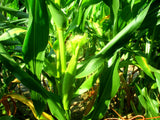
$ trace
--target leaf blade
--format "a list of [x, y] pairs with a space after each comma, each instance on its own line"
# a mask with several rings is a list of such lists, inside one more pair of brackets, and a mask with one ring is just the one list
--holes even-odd
[[46, 47], [48, 42], [49, 28], [49, 22], [47, 9], [46, 4], [44, 0], [28, 0], [29, 6], [29, 25], [25, 39], [23, 45], [22, 51], [24, 58], [24, 59], [26, 62], [26, 63], [30, 62], [31, 72], [32, 70], [33, 74], [37, 75], [37, 77], [40, 77], [40, 74], [42, 69], [44, 58], [44, 51]]
[[151, 70], [148, 64], [146, 59], [144, 57], [140, 56], [135, 56], [136, 60], [140, 66], [143, 71], [150, 77], [154, 80], [156, 79], [154, 78], [152, 72], [151, 74]]

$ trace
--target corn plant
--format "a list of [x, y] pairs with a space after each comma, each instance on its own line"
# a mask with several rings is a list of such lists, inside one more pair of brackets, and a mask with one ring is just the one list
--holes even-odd
[[[148, 117], [152, 117], [159, 116], [159, 109], [158, 96], [159, 92], [155, 92], [157, 89], [160, 90], [159, 79], [159, 61], [156, 65], [154, 63], [159, 55], [158, 51], [159, 49], [158, 35], [159, 25], [159, 2], [156, 0], [147, 1], [143, 0], [113, 0], [109, 1], [105, 0], [81, 0], [83, 1], [75, 0], [26, 0], [23, 2], [21, 0], [5, 1], [0, 1], [0, 59], [1, 71], [4, 77], [0, 84], [0, 97], [3, 101], [5, 97], [19, 100], [28, 106], [33, 113], [36, 119], [49, 119], [68, 120], [73, 119], [71, 114], [71, 103], [74, 98], [90, 90], [96, 83], [97, 87], [96, 92], [81, 119], [91, 119], [96, 120], [105, 118], [106, 113], [110, 106], [112, 98], [116, 95], [125, 95], [119, 93], [121, 86], [125, 86], [126, 90], [130, 90], [129, 86], [134, 86], [134, 89], [138, 97], [140, 108], [144, 110], [144, 114]], [[17, 79], [30, 90], [31, 101], [23, 96], [15, 93], [10, 93], [7, 88], [13, 79]], [[127, 85], [127, 71], [129, 65], [137, 66], [139, 72], [138, 77]], [[128, 106], [131, 106], [131, 110], [138, 114], [139, 109], [136, 109], [134, 103], [127, 93], [128, 97]], [[48, 85], [41, 85], [42, 77], [46, 77]], [[47, 105], [51, 115], [44, 111]], [[124, 102], [121, 100], [121, 110], [123, 110]], [[6, 79], [5, 74], [9, 74], [6, 77], [13, 76], [12, 78]], [[11, 116], [6, 119], [14, 119]], [[18, 2], [22, 2], [20, 7]], [[124, 67], [124, 71], [120, 70]], [[123, 100], [122, 96], [118, 96]], [[149, 89], [149, 94], [146, 90]], [[153, 54], [154, 59], [151, 58]], [[155, 96], [151, 95], [152, 92]], [[118, 75], [122, 72], [122, 75]], [[141, 81], [145, 81], [145, 84]], [[1, 120], [4, 116], [0, 118]]]

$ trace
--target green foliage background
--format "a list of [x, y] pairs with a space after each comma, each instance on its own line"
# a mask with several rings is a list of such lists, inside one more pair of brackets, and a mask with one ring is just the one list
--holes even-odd
[[[51, 115], [49, 119], [70, 120], [72, 115], [70, 108], [72, 99], [90, 90], [96, 84], [99, 88], [93, 104], [87, 114], [82, 116], [82, 119], [91, 119], [96, 120], [105, 118], [113, 97], [117, 94], [119, 101], [119, 106], [115, 108], [119, 113], [124, 115], [132, 112], [134, 115], [141, 114], [147, 117], [154, 117], [159, 116], [159, 104], [160, 79], [159, 44], [159, 6], [160, 4], [158, 0], [98, 0], [23, 0], [0, 0], [0, 74], [1, 78], [0, 85], [0, 99], [11, 94], [8, 88], [10, 82], [17, 78], [25, 86], [29, 89], [31, 97], [36, 113], [35, 118], [42, 119], [44, 110], [48, 105], [48, 110]], [[16, 116], [2, 116], [0, 119], [16, 119]], [[42, 85], [43, 77], [47, 80], [48, 86]], [[134, 66], [134, 68], [130, 76], [128, 69]], [[4, 103], [0, 109], [5, 107]], [[136, 77], [132, 76], [136, 73]]]

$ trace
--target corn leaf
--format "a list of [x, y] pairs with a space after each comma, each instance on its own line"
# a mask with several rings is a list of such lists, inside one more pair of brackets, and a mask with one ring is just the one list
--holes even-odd
[[9, 13], [14, 16], [15, 16], [19, 18], [28, 18], [28, 14], [14, 9], [3, 6], [0, 5], [0, 9], [1, 11], [5, 11]]
[[[138, 97], [140, 102], [145, 109], [146, 113], [146, 116], [151, 117], [159, 116], [159, 107], [158, 102], [151, 98], [150, 97], [147, 92], [147, 88], [145, 87], [142, 89], [141, 89], [140, 93], [141, 93]], [[159, 119], [157, 117], [157, 119], [155, 118], [157, 120]], [[140, 86], [136, 86], [138, 87]], [[137, 88], [139, 89], [141, 88], [139, 88]]]
[[59, 104], [55, 104], [55, 98], [52, 94], [51, 92], [50, 95], [50, 96], [47, 100], [48, 105], [51, 112], [53, 116], [54, 116], [59, 120], [66, 120], [65, 113], [64, 109], [61, 107], [63, 105]]
[[49, 23], [48, 14], [45, 2], [45, 0], [28, 0], [29, 6], [29, 24], [27, 32], [23, 46], [22, 50], [24, 57], [24, 59], [26, 63], [30, 62], [30, 69], [33, 73], [34, 74], [38, 76], [36, 77], [40, 77], [40, 74], [41, 72], [44, 59], [44, 51], [48, 42], [49, 27]]
[[3, 62], [10, 71], [12, 71], [15, 76], [20, 80], [21, 80], [23, 84], [31, 89], [43, 94], [44, 94], [44, 93], [40, 84], [38, 83], [40, 82], [35, 81], [31, 76], [22, 70], [21, 69], [14, 60], [15, 59], [12, 59], [9, 55], [4, 49], [1, 43], [0, 45], [0, 58], [1, 62]]
[[160, 73], [156, 72], [154, 72], [154, 74], [156, 78], [156, 81], [158, 88], [160, 94]]
[[148, 63], [147, 62], [147, 61], [144, 57], [140, 56], [136, 56], [136, 58], [135, 56], [136, 60], [138, 63], [141, 69], [150, 77], [154, 80], [155, 78], [154, 79], [152, 72], [151, 74], [151, 70]]
[[31, 96], [35, 109], [38, 116], [39, 117], [40, 117], [46, 106], [46, 102], [44, 98], [38, 93], [34, 91], [31, 91]]
[[14, 39], [15, 39], [15, 37], [19, 38], [20, 37], [23, 35], [24, 36], [26, 32], [26, 30], [21, 28], [15, 28], [11, 29], [3, 33], [0, 37], [0, 41], [3, 41], [11, 39], [11, 40]]
[[101, 2], [103, 0], [93, 0], [95, 1], [91, 0], [83, 0], [81, 4], [82, 8], [86, 8], [91, 5]]
[[120, 59], [118, 58], [116, 54], [113, 57], [112, 61], [113, 63], [109, 68], [107, 67], [104, 69], [102, 74], [100, 78], [100, 84], [99, 97], [97, 99], [96, 103], [94, 107], [94, 109], [91, 113], [90, 115], [92, 119], [102, 119], [108, 108], [110, 103], [111, 98], [113, 98], [117, 92], [119, 88], [120, 84], [120, 80], [118, 72], [118, 67]]
[[93, 72], [93, 75], [92, 75], [82, 83], [82, 85], [78, 88], [74, 94], [74, 97], [82, 94], [90, 89], [94, 84], [95, 83], [96, 83], [97, 78], [98, 80], [99, 75], [101, 72], [103, 68], [103, 66], [99, 69], [101, 70], [97, 70], [94, 74]]
[[104, 64], [104, 59], [100, 57], [94, 57], [90, 59], [89, 63], [87, 62], [89, 64], [86, 64], [80, 68], [79, 69], [77, 73], [76, 78], [82, 78], [89, 75], [90, 74], [94, 72], [101, 66], [102, 66], [103, 62]]
[[113, 36], [115, 36], [118, 31], [117, 32], [118, 26], [118, 16], [119, 4], [119, 0], [112, 0], [112, 8], [114, 16], [114, 20], [113, 31]]
[[[27, 62], [29, 62], [30, 68], [30, 69], [35, 76], [37, 76], [37, 78], [40, 78], [41, 70], [42, 72], [43, 63], [45, 56], [45, 49], [47, 45], [48, 41], [49, 29], [49, 22], [47, 9], [46, 5], [45, 0], [28, 0], [29, 8], [29, 25], [23, 46], [22, 51], [24, 56], [24, 60]], [[37, 112], [38, 115], [40, 116], [45, 107], [45, 103], [43, 99], [40, 94], [36, 94], [33, 90], [31, 93], [31, 98], [33, 99], [33, 103]]]
[[43, 70], [50, 76], [57, 77], [57, 75], [56, 72], [57, 74], [56, 63], [52, 62], [54, 63], [49, 62], [46, 58], [44, 61], [44, 66]]
[[77, 26], [78, 28], [81, 23], [82, 25], [81, 24], [82, 28], [81, 28], [83, 32], [84, 30], [84, 25], [86, 21], [85, 21], [88, 14], [87, 15], [88, 11], [87, 8], [92, 5], [95, 4], [96, 4], [102, 1], [103, 0], [93, 0], [95, 1], [91, 0], [83, 0], [78, 10], [76, 11], [75, 16], [72, 23], [71, 22], [69, 29], [68, 27], [68, 31], [70, 31], [76, 28]]

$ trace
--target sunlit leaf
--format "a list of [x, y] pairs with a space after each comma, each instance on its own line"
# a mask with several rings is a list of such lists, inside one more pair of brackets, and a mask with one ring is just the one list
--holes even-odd
[[82, 85], [78, 88], [74, 94], [76, 95], [74, 96], [77, 96], [87, 91], [93, 86], [97, 79], [100, 73], [103, 68], [102, 66], [102, 68], [94, 73], [92, 74], [94, 75], [92, 75], [82, 83]]
[[160, 91], [160, 73], [156, 72], [154, 72], [155, 78], [156, 76], [156, 82], [158, 87], [159, 93]]
[[119, 4], [119, 0], [112, 0], [112, 8], [114, 16], [114, 20], [113, 29], [113, 36], [115, 36], [118, 31], [118, 16]]
[[135, 56], [136, 60], [143, 71], [154, 80], [156, 78], [154, 78], [150, 68], [148, 64], [146, 59], [144, 57], [140, 56]]
[[[149, 96], [147, 92], [147, 88], [145, 86], [142, 90], [141, 88], [140, 94], [141, 93], [138, 97], [140, 101], [140, 102], [145, 109], [147, 116], [152, 117], [158, 116], [159, 114], [159, 107], [158, 102], [153, 99]], [[156, 119], [158, 120], [158, 118]]]
[[49, 77], [50, 76], [56, 77], [57, 75], [56, 74], [57, 72], [56, 67], [56, 63], [52, 63], [50, 62], [46, 59], [45, 59], [44, 64], [44, 66], [43, 70], [48, 73]]
[[83, 8], [87, 8], [88, 6], [101, 2], [103, 0], [93, 0], [95, 1], [89, 0], [83, 0], [81, 4], [81, 5]]
[[26, 32], [26, 30], [21, 28], [14, 28], [12, 29], [11, 29], [3, 33], [0, 37], [0, 41], [3, 41], [11, 39], [15, 39], [15, 37], [19, 37], [20, 35], [24, 35]]
[[93, 58], [92, 58], [87, 65], [84, 65], [84, 67], [80, 68], [77, 75], [76, 74], [76, 78], [81, 78], [86, 76], [97, 70], [104, 62], [104, 59], [100, 57], [95, 58], [97, 57]]

